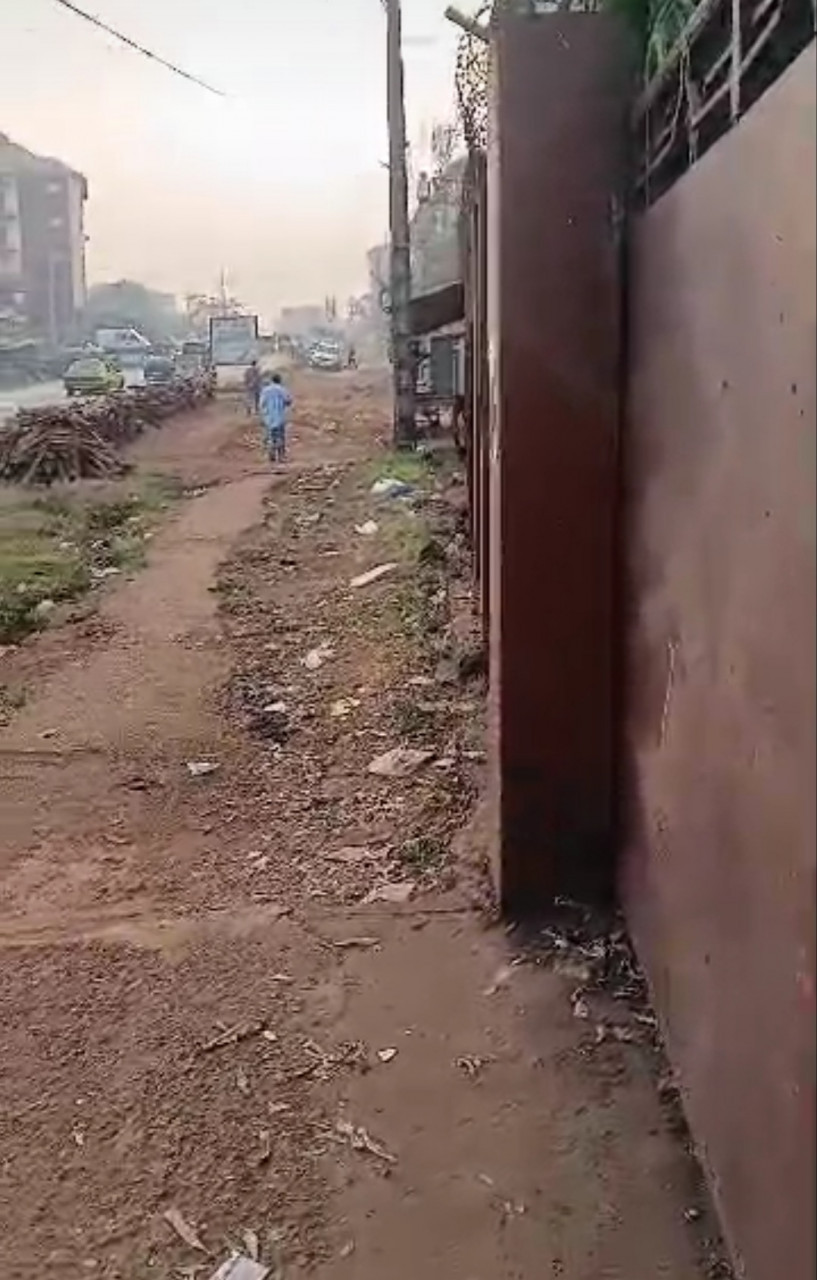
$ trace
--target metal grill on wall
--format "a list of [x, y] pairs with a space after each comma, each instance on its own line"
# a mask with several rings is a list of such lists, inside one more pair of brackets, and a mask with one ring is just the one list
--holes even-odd
[[636, 189], [639, 202], [647, 206], [656, 200], [724, 134], [733, 126], [815, 37], [815, 0], [702, 0], [661, 69], [643, 91], [634, 111], [634, 126], [639, 147]]
[[[488, 85], [490, 45], [485, 41], [465, 32], [459, 42], [455, 75], [457, 99], [463, 134], [469, 151], [484, 152], [487, 146], [488, 107]], [[479, 25], [488, 26], [493, 9], [492, 2], [482, 5], [473, 18]]]

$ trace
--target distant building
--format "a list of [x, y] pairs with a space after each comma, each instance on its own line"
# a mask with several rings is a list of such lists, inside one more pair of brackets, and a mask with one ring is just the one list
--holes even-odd
[[327, 316], [325, 306], [313, 305], [283, 306], [277, 325], [278, 332], [294, 337], [304, 337], [315, 331], [327, 327], [329, 322]]
[[388, 290], [390, 271], [390, 247], [387, 242], [373, 247], [367, 253], [367, 258], [369, 282], [369, 292], [379, 307], [384, 295]]
[[411, 221], [412, 291], [415, 295], [432, 292], [447, 285], [453, 284], [461, 278], [459, 226], [462, 185], [465, 167], [464, 159], [456, 159], [449, 164], [442, 173], [430, 179], [422, 174], [418, 189], [418, 203]]
[[58, 342], [74, 335], [86, 295], [84, 209], [88, 186], [83, 176], [58, 160], [35, 155], [0, 133], [0, 319], [6, 327]]

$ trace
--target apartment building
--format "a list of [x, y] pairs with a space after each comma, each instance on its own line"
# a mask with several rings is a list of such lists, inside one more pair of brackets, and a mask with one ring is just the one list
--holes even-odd
[[87, 196], [86, 178], [58, 160], [33, 154], [0, 132], [0, 323], [6, 332], [11, 330], [57, 342], [72, 337], [86, 297], [84, 207]]

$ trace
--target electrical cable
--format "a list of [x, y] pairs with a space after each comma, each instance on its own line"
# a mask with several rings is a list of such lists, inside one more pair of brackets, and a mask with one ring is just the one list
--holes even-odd
[[112, 27], [96, 16], [84, 10], [70, 0], [54, 0], [57, 4], [99, 29], [105, 32], [140, 54], [164, 67], [173, 73], [219, 97], [226, 97], [225, 93], [196, 76], [180, 68], [159, 55], [146, 48], [121, 32]]

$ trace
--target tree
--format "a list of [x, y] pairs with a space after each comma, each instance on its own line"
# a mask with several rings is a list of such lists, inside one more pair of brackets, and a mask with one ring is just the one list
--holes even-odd
[[224, 297], [206, 294], [188, 294], [185, 299], [185, 319], [187, 330], [205, 336], [209, 329], [209, 322], [211, 318], [223, 316], [234, 316], [244, 314], [245, 308], [236, 298], [229, 296]]
[[174, 295], [154, 290], [136, 281], [121, 280], [116, 282], [96, 284], [90, 289], [83, 315], [84, 328], [90, 336], [98, 328], [134, 328], [154, 343], [180, 333], [183, 326], [183, 318], [177, 309]]

